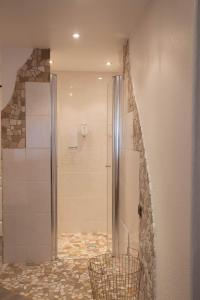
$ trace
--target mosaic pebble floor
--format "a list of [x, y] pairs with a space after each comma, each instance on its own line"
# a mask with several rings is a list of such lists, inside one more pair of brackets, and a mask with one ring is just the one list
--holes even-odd
[[104, 253], [108, 250], [110, 251], [112, 246], [110, 245], [112, 244], [111, 239], [111, 235], [108, 235], [108, 239], [107, 240], [107, 235], [103, 233], [83, 233], [69, 234], [63, 233], [58, 236], [58, 257], [60, 258], [67, 257], [71, 259], [76, 259], [85, 258], [87, 259]]
[[87, 268], [87, 258], [104, 252], [107, 247], [107, 240], [105, 234], [89, 234], [65, 235], [63, 234], [59, 239], [59, 246], [58, 251], [59, 257], [57, 260], [38, 265], [26, 265], [22, 264], [6, 265], [1, 265], [0, 272], [0, 283], [2, 287], [15, 293], [29, 298], [35, 300], [73, 300], [71, 299], [78, 300], [79, 299], [88, 300], [92, 299]]
[[28, 300], [31, 298], [26, 298], [22, 296], [9, 291], [1, 287], [0, 288], [0, 299], [5, 300]]

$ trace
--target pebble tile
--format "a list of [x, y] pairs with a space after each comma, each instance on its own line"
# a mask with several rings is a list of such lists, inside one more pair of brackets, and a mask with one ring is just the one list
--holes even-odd
[[7, 265], [3, 264], [0, 268], [0, 282], [2, 287], [13, 292], [14, 293], [35, 300], [66, 300], [79, 299], [88, 300], [92, 299], [89, 279], [87, 267], [88, 265], [88, 258], [103, 253], [108, 250], [107, 245], [111, 246], [111, 238], [110, 235], [108, 241], [105, 234], [99, 233], [91, 234], [63, 234], [59, 236], [58, 243], [58, 259], [38, 265], [27, 264], [29, 265], [19, 264]]

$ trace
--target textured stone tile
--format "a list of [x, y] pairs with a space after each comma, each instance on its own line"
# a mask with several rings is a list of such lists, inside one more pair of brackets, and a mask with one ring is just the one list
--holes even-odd
[[2, 148], [25, 148], [26, 144], [26, 139], [25, 112], [25, 82], [50, 82], [50, 67], [49, 63], [50, 55], [50, 49], [34, 49], [31, 56], [24, 65], [18, 70], [17, 74], [15, 87], [12, 98], [6, 107], [2, 111], [1, 115], [2, 137]]
[[106, 235], [101, 233], [94, 234], [64, 234], [59, 237], [59, 247], [58, 251], [59, 257], [57, 260], [38, 265], [25, 265], [21, 264], [7, 265], [1, 265], [0, 272], [0, 280], [2, 287], [13, 292], [15, 294], [27, 297], [34, 300], [70, 300], [75, 299], [90, 300], [92, 299], [88, 272], [88, 257], [95, 256], [106, 251], [107, 247], [107, 240]]
[[0, 288], [0, 299], [5, 300], [28, 300], [28, 298], [22, 297], [24, 296], [16, 295], [16, 294], [9, 291], [1, 287]]
[[123, 58], [124, 64], [123, 71], [124, 69], [124, 89], [126, 90], [128, 106], [128, 112], [133, 111], [133, 140], [134, 150], [140, 152], [139, 182], [140, 196], [140, 204], [142, 208], [142, 216], [140, 219], [139, 232], [139, 236], [140, 258], [143, 264], [143, 270], [140, 295], [140, 300], [151, 300], [155, 299], [155, 255], [154, 240], [153, 221], [151, 200], [151, 196], [147, 164], [145, 156], [145, 152], [140, 123], [139, 115], [136, 102], [131, 75], [131, 66], [129, 60], [129, 45], [128, 41], [124, 47], [124, 54]]
[[90, 233], [82, 234], [84, 233], [69, 234], [63, 233], [58, 236], [58, 254], [59, 258], [66, 257], [74, 259], [79, 258], [85, 258], [85, 259], [98, 255], [102, 254], [108, 251], [108, 250], [111, 251], [112, 247], [112, 242], [111, 235], [106, 236], [108, 235], [101, 233]]

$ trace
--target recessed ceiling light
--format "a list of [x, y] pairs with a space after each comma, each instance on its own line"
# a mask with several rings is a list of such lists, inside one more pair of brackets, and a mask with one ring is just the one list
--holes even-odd
[[102, 77], [98, 77], [99, 81], [100, 80], [104, 79]]
[[74, 95], [71, 93], [69, 93], [69, 96], [72, 97]]
[[74, 33], [73, 36], [74, 39], [79, 39], [80, 38], [80, 34], [78, 33]]
[[53, 60], [49, 60], [49, 63], [52, 64], [53, 64]]
[[109, 60], [106, 64], [107, 66], [111, 66], [112, 64]]

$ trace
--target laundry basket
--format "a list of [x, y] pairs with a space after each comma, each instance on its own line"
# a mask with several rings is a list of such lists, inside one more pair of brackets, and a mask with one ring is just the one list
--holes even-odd
[[134, 300], [138, 299], [140, 283], [141, 271], [141, 265], [138, 257], [135, 257], [131, 255], [125, 255], [113, 256], [109, 253], [89, 259], [88, 267], [91, 285], [93, 297], [94, 300]]

